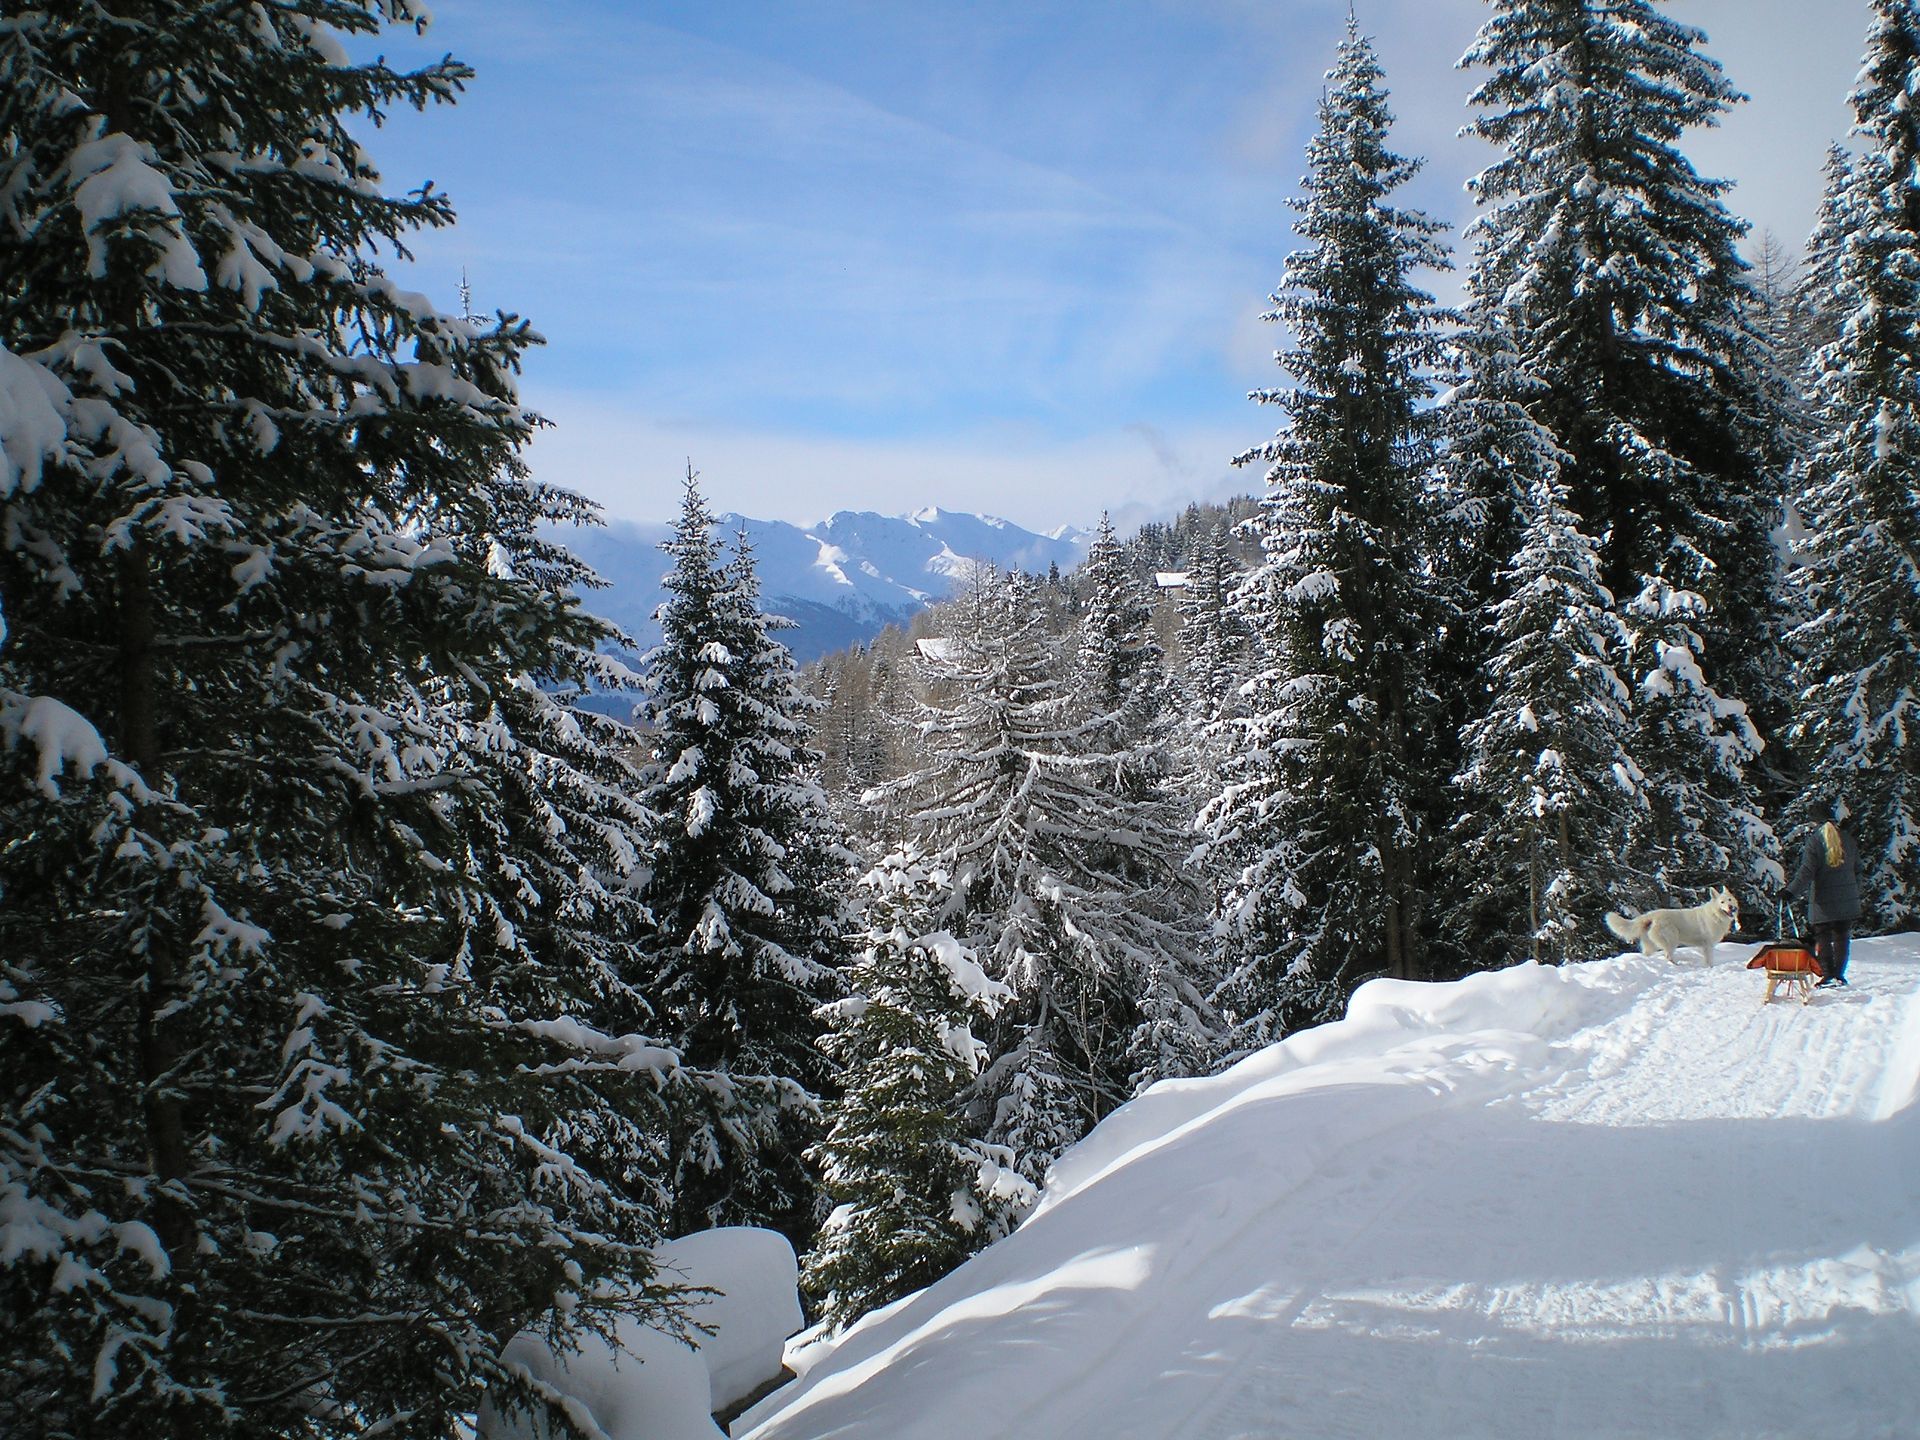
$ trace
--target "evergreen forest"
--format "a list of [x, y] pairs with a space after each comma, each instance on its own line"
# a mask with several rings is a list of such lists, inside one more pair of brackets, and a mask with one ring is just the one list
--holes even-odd
[[[520, 367], [537, 334], [519, 315], [444, 311], [399, 283], [411, 238], [453, 221], [447, 197], [380, 179], [372, 119], [455, 102], [472, 73], [454, 57], [408, 72], [372, 56], [383, 29], [424, 25], [417, 0], [9, 1], [0, 26], [0, 1433], [25, 1437], [456, 1436], [483, 1402], [541, 1407], [554, 1397], [503, 1352], [515, 1334], [606, 1335], [623, 1316], [697, 1340], [655, 1245], [712, 1226], [759, 1225], [793, 1241], [813, 1315], [839, 1327], [936, 1279], [1022, 1222], [1058, 1157], [1128, 1099], [1340, 1016], [1357, 986], [1605, 954], [1601, 912], [1694, 902], [1722, 883], [1769, 917], [1802, 836], [1839, 800], [1858, 839], [1868, 932], [1920, 921], [1920, 69], [1920, 0], [1873, 0], [1849, 143], [1831, 152], [1818, 224], [1803, 249], [1752, 233], [1686, 151], [1740, 96], [1699, 33], [1650, 0], [1491, 0], [1470, 53], [1471, 130], [1492, 149], [1463, 235], [1403, 202], [1420, 162], [1395, 135], [1388, 78], [1357, 19], [1333, 57], [1269, 306], [1278, 372], [1247, 409], [1246, 498], [1121, 534], [1105, 519], [1071, 574], [976, 573], [959, 598], [802, 671], [762, 606], [751, 544], [717, 530], [695, 469], [659, 480], [677, 508], [658, 646], [631, 667], [563, 537], [595, 504], [528, 471]], [[571, 703], [590, 692], [630, 697], [632, 724]]]

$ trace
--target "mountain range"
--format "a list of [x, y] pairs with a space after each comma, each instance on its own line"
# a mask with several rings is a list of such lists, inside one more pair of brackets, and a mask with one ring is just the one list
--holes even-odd
[[[1090, 535], [1067, 526], [1044, 536], [994, 517], [929, 507], [901, 517], [843, 510], [810, 527], [727, 514], [717, 518], [715, 532], [727, 541], [743, 530], [753, 550], [764, 610], [796, 622], [780, 636], [802, 664], [877, 635], [888, 624], [904, 623], [926, 605], [952, 596], [977, 565], [1044, 573], [1052, 566], [1069, 571], [1084, 558]], [[597, 571], [608, 587], [586, 595], [586, 608], [620, 625], [642, 654], [660, 638], [653, 615], [665, 596], [660, 583], [671, 563], [658, 546], [672, 534], [672, 526], [616, 521], [605, 527], [566, 532], [564, 542]]]

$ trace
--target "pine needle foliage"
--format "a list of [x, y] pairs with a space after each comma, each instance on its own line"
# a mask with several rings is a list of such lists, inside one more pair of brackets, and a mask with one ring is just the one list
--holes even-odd
[[1847, 801], [1859, 839], [1863, 898], [1875, 927], [1903, 928], [1920, 916], [1914, 861], [1920, 854], [1920, 745], [1916, 745], [1916, 676], [1920, 676], [1920, 182], [1920, 123], [1912, 104], [1920, 76], [1920, 9], [1908, 0], [1873, 0], [1864, 64], [1852, 96], [1858, 154], [1834, 169], [1813, 256], [1830, 283], [1823, 311], [1837, 320], [1837, 330], [1808, 367], [1815, 439], [1800, 504], [1807, 523], [1809, 618], [1796, 634], [1810, 680], [1797, 719], [1797, 741], [1815, 769], [1801, 821], [1818, 822], [1818, 803], [1833, 795]]
[[451, 58], [412, 73], [352, 58], [345, 41], [425, 19], [408, 0], [297, 0], [247, 7], [55, 1], [0, 21], [0, 886], [0, 1205], [10, 1219], [0, 1263], [0, 1431], [84, 1435], [448, 1435], [489, 1385], [508, 1397], [529, 1388], [498, 1356], [515, 1331], [597, 1324], [607, 1295], [672, 1327], [646, 1248], [659, 1230], [649, 1202], [674, 1055], [592, 1017], [650, 1010], [626, 948], [645, 916], [634, 895], [645, 828], [611, 732], [571, 717], [545, 692], [587, 682], [608, 632], [570, 593], [586, 576], [540, 529], [591, 516], [585, 500], [528, 481], [518, 455], [537, 420], [518, 404], [514, 374], [534, 334], [516, 318], [459, 319], [395, 285], [380, 264], [453, 213], [436, 191], [388, 196], [354, 131], [390, 108], [450, 102], [470, 73]]
[[1289, 257], [1268, 318], [1288, 326], [1293, 345], [1279, 356], [1291, 384], [1253, 397], [1283, 409], [1288, 423], [1271, 442], [1237, 458], [1266, 464], [1267, 492], [1257, 524], [1265, 559], [1238, 589], [1235, 607], [1263, 653], [1243, 692], [1247, 714], [1229, 719], [1225, 786], [1202, 815], [1211, 866], [1225, 879], [1218, 920], [1231, 959], [1223, 1000], [1238, 1014], [1247, 1045], [1337, 1014], [1352, 987], [1371, 974], [1422, 975], [1428, 961], [1422, 896], [1432, 828], [1434, 757], [1445, 743], [1431, 681], [1434, 648], [1450, 609], [1422, 552], [1439, 421], [1428, 403], [1449, 315], [1418, 287], [1418, 273], [1448, 266], [1438, 222], [1392, 202], [1418, 166], [1387, 148], [1392, 119], [1374, 50], [1351, 20], [1322, 102], [1295, 228], [1306, 245]]
[[1013, 995], [1007, 987], [989, 979], [970, 950], [936, 924], [950, 880], [911, 851], [896, 851], [865, 876], [866, 945], [849, 970], [850, 997], [825, 1007], [831, 1030], [825, 1045], [842, 1067], [840, 1097], [828, 1105], [829, 1131], [815, 1151], [832, 1210], [802, 1268], [802, 1286], [818, 1297], [823, 1317], [840, 1328], [867, 1312], [935, 1281], [989, 1242], [1006, 1234], [1034, 1199], [1031, 1186], [1008, 1167], [1009, 1152], [970, 1138], [962, 1113], [965, 1093], [988, 1056], [976, 1033]]

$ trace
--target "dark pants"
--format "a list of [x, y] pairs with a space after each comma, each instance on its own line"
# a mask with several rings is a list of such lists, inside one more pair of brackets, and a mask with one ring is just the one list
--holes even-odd
[[1844, 980], [1849, 956], [1851, 921], [1835, 921], [1813, 925], [1816, 956], [1824, 976]]

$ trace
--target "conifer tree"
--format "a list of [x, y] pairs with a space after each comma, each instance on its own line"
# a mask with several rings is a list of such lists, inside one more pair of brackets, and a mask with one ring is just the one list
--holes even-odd
[[[851, 717], [844, 799], [852, 802], [896, 774], [894, 712], [904, 704], [898, 693], [898, 674], [906, 668], [903, 659], [892, 651], [879, 648], [884, 634], [864, 657], [858, 691], [859, 709]], [[846, 833], [861, 840], [856, 849], [873, 840], [868, 823], [874, 818], [862, 807], [849, 804], [836, 812]]]
[[669, 1214], [675, 1121], [710, 1091], [716, 1078], [685, 1066], [667, 1034], [652, 956], [654, 916], [643, 898], [658, 821], [637, 797], [633, 730], [603, 714], [567, 703], [583, 695], [632, 693], [635, 676], [602, 650], [630, 648], [627, 636], [608, 635], [571, 675], [517, 676], [497, 695], [487, 714], [461, 728], [459, 743], [501, 803], [488, 817], [492, 844], [485, 855], [507, 899], [468, 916], [466, 949], [478, 956], [493, 948], [542, 958], [540, 973], [559, 972], [566, 986], [543, 1008], [556, 1022], [522, 1022], [523, 1031], [567, 1046], [535, 1069], [549, 1086], [592, 1085], [608, 1091], [611, 1105], [568, 1109], [556, 1124], [556, 1142], [657, 1217]]
[[[1805, 787], [1807, 763], [1797, 744], [1791, 722], [1795, 700], [1800, 691], [1800, 661], [1792, 636], [1809, 617], [1806, 590], [1796, 573], [1805, 561], [1796, 548], [1803, 528], [1797, 498], [1804, 488], [1805, 464], [1813, 445], [1813, 422], [1805, 385], [1809, 360], [1831, 326], [1818, 307], [1811, 303], [1807, 268], [1789, 245], [1770, 230], [1762, 232], [1752, 247], [1751, 323], [1764, 357], [1764, 385], [1776, 423], [1779, 488], [1775, 525], [1771, 535], [1773, 592], [1768, 598], [1769, 642], [1755, 662], [1761, 706], [1753, 722], [1764, 743], [1751, 772], [1764, 812], [1777, 815]], [[1816, 219], [1816, 238], [1808, 242], [1808, 254], [1815, 253], [1822, 224]]]
[[[1251, 661], [1251, 649], [1242, 618], [1231, 602], [1241, 578], [1218, 529], [1199, 539], [1179, 601], [1179, 708], [1176, 715], [1174, 782], [1196, 823], [1204, 807], [1222, 792], [1235, 722], [1242, 717], [1238, 693]], [[1216, 1014], [1216, 1060], [1231, 1051], [1230, 1025], [1214, 1004], [1228, 951], [1222, 937], [1210, 930], [1195, 947], [1213, 982], [1207, 997]], [[1224, 890], [1228, 865], [1220, 851], [1203, 845], [1189, 854], [1187, 868], [1207, 897]]]
[[[1075, 580], [1086, 599], [1080, 619], [1076, 668], [1080, 703], [1090, 713], [1110, 717], [1106, 724], [1115, 745], [1129, 749], [1153, 748], [1167, 709], [1165, 658], [1152, 626], [1151, 606], [1132, 573], [1125, 549], [1117, 540], [1109, 517], [1104, 513]], [[1144, 774], [1140, 783], [1151, 784], [1156, 777]]]
[[1920, 180], [1920, 123], [1911, 101], [1920, 80], [1920, 9], [1910, 0], [1873, 0], [1863, 69], [1852, 95], [1858, 152], [1828, 197], [1826, 244], [1817, 232], [1809, 265], [1830, 276], [1837, 333], [1816, 355], [1810, 380], [1816, 438], [1801, 500], [1807, 523], [1812, 618], [1799, 629], [1810, 683], [1797, 720], [1798, 741], [1815, 770], [1811, 795], [1841, 795], [1851, 809], [1860, 844], [1862, 889], [1871, 925], [1908, 926], [1920, 911], [1913, 861], [1920, 852], [1920, 747], [1916, 747], [1915, 677], [1920, 674], [1920, 584], [1914, 569], [1920, 549]]
[[[516, 456], [531, 430], [513, 379], [532, 332], [515, 320], [470, 324], [395, 286], [376, 261], [452, 213], [433, 190], [391, 199], [352, 130], [387, 107], [450, 101], [470, 72], [450, 59], [411, 74], [351, 58], [341, 39], [425, 21], [409, 1], [305, 0], [231, 10], [152, 0], [136, 6], [45, 4], [0, 26], [0, 674], [0, 1203], [9, 1218], [0, 1274], [0, 1431], [165, 1436], [449, 1433], [489, 1384], [507, 1399], [532, 1392], [498, 1357], [523, 1325], [552, 1324], [562, 1339], [618, 1302], [670, 1324], [646, 1249], [659, 1230], [643, 1195], [674, 1056], [590, 1017], [609, 995], [649, 1008], [620, 954], [643, 832], [610, 739], [529, 688], [583, 682], [608, 631], [564, 591], [585, 577], [538, 530], [583, 516], [586, 502], [528, 482]], [[599, 828], [562, 841], [541, 831], [561, 816]]]
[[[1783, 326], [1787, 342], [1778, 348], [1777, 361], [1789, 374], [1796, 396], [1789, 427], [1793, 456], [1787, 479], [1787, 506], [1779, 542], [1784, 553], [1782, 606], [1783, 658], [1794, 694], [1801, 697], [1812, 672], [1808, 654], [1811, 634], [1807, 626], [1816, 617], [1819, 598], [1811, 581], [1814, 558], [1807, 546], [1807, 508], [1823, 431], [1815, 391], [1823, 352], [1839, 338], [1841, 330], [1839, 260], [1843, 255], [1853, 159], [1838, 143], [1829, 146], [1823, 167], [1822, 197], [1788, 303]], [[1804, 752], [1806, 707], [1800, 703], [1785, 733], [1781, 768], [1793, 779], [1791, 793], [1805, 793], [1813, 758]]]
[[1570, 504], [1600, 542], [1601, 582], [1634, 616], [1636, 684], [1659, 703], [1637, 705], [1635, 751], [1656, 792], [1690, 801], [1670, 831], [1642, 830], [1640, 838], [1677, 844], [1641, 849], [1634, 859], [1648, 887], [1775, 874], [1751, 764], [1759, 738], [1746, 706], [1773, 732], [1784, 715], [1774, 618], [1779, 582], [1773, 544], [1783, 463], [1764, 344], [1752, 329], [1755, 306], [1736, 246], [1746, 227], [1725, 209], [1726, 182], [1702, 179], [1675, 146], [1688, 129], [1711, 124], [1740, 97], [1700, 48], [1704, 35], [1663, 15], [1652, 0], [1498, 0], [1462, 64], [1489, 71], [1471, 99], [1483, 112], [1469, 129], [1505, 153], [1471, 184], [1486, 211], [1476, 223], [1470, 311], [1498, 329], [1528, 387], [1523, 404], [1560, 452]]
[[[1753, 328], [1766, 344], [1769, 360], [1777, 368], [1782, 357], [1799, 354], [1801, 336], [1794, 300], [1800, 288], [1800, 268], [1791, 248], [1774, 230], [1761, 231], [1752, 247], [1750, 292], [1753, 298]], [[1779, 369], [1777, 378], [1789, 386], [1797, 385], [1798, 375], [1789, 370]]]
[[1247, 671], [1250, 645], [1240, 617], [1229, 602], [1241, 578], [1221, 532], [1216, 529], [1201, 540], [1180, 596], [1180, 670], [1190, 730], [1199, 733], [1233, 715], [1237, 690]]
[[1628, 832], [1628, 855], [1636, 884], [1627, 893], [1668, 897], [1695, 891], [1716, 877], [1743, 876], [1764, 887], [1784, 877], [1770, 853], [1775, 847], [1772, 828], [1755, 807], [1760, 801], [1751, 779], [1763, 744], [1743, 702], [1720, 695], [1707, 676], [1709, 601], [1655, 574], [1620, 611], [1630, 625], [1625, 666], [1635, 677], [1633, 759], [1650, 782], [1643, 787], [1646, 801]]
[[1800, 372], [1793, 377], [1801, 389], [1803, 403], [1810, 408], [1813, 398], [1808, 389], [1819, 352], [1838, 338], [1843, 317], [1839, 311], [1841, 284], [1838, 266], [1846, 246], [1853, 180], [1852, 155], [1837, 143], [1830, 145], [1823, 164], [1822, 198], [1804, 252], [1791, 307], [1789, 327], [1791, 339], [1801, 358]]
[[1459, 781], [1465, 803], [1459, 830], [1461, 914], [1478, 910], [1486, 965], [1524, 958], [1555, 964], [1585, 954], [1593, 916], [1613, 901], [1630, 829], [1644, 802], [1636, 766], [1626, 750], [1631, 736], [1628, 689], [1615, 669], [1627, 637], [1612, 598], [1598, 582], [1598, 545], [1582, 532], [1546, 455], [1520, 520], [1525, 538], [1501, 584], [1506, 596], [1492, 614], [1491, 701], [1484, 716], [1468, 727], [1466, 762]]
[[[1503, 574], [1522, 543], [1526, 510], [1537, 498], [1539, 484], [1556, 479], [1564, 457], [1550, 433], [1529, 410], [1544, 399], [1544, 384], [1528, 370], [1516, 348], [1513, 319], [1505, 313], [1504, 295], [1477, 293], [1471, 280], [1460, 327], [1449, 343], [1458, 382], [1443, 404], [1446, 443], [1444, 485], [1457, 508], [1452, 524], [1437, 537], [1436, 563], [1459, 584], [1462, 602], [1481, 613], [1501, 600]], [[1480, 710], [1468, 700], [1471, 686], [1481, 683], [1487, 655], [1478, 647], [1483, 635], [1468, 634], [1452, 659], [1469, 708], [1463, 719], [1474, 718]], [[1477, 251], [1488, 247], [1484, 230], [1477, 239]], [[1479, 276], [1485, 267], [1477, 260], [1472, 274]]]
[[791, 656], [769, 632], [744, 536], [730, 559], [723, 555], [690, 467], [679, 522], [663, 548], [674, 560], [658, 616], [663, 640], [644, 660], [647, 758], [641, 767], [640, 800], [660, 821], [646, 893], [657, 931], [655, 963], [666, 1031], [688, 1064], [711, 1079], [705, 1095], [676, 1136], [673, 1225], [679, 1233], [723, 1224], [770, 1224], [801, 1240], [812, 1231], [814, 1183], [801, 1161], [819, 1122], [819, 1103], [828, 1072], [813, 1011], [835, 990], [844, 859], [816, 781], [807, 717], [816, 705], [801, 689]]
[[1085, 781], [1074, 747], [1086, 734], [1029, 585], [1012, 575], [979, 578], [951, 615], [956, 630], [925, 664], [930, 701], [916, 725], [925, 764], [881, 790], [906, 805], [905, 831], [953, 881], [942, 922], [980, 953], [991, 975], [1012, 990], [1017, 1000], [1003, 1008], [989, 1038], [990, 1060], [967, 1099], [971, 1134], [1011, 1149], [1019, 1171], [1037, 1184], [1050, 1162], [1119, 1099], [1123, 1082], [1102, 1063], [1118, 1052], [1122, 1030], [1120, 986], [1086, 931], [1069, 924], [1069, 913], [1090, 895], [1085, 852], [1066, 839], [1097, 823], [1099, 793]]
[[1287, 425], [1272, 442], [1237, 459], [1266, 461], [1268, 489], [1259, 524], [1265, 559], [1238, 592], [1238, 608], [1264, 647], [1263, 667], [1248, 683], [1248, 716], [1234, 722], [1227, 785], [1203, 816], [1214, 861], [1228, 872], [1220, 913], [1237, 961], [1229, 989], [1252, 1044], [1282, 1029], [1334, 1016], [1354, 983], [1371, 974], [1420, 975], [1426, 964], [1422, 903], [1435, 774], [1445, 779], [1428, 670], [1446, 612], [1419, 551], [1437, 423], [1427, 405], [1445, 314], [1413, 281], [1417, 270], [1447, 265], [1437, 222], [1391, 202], [1417, 166], [1386, 148], [1391, 119], [1373, 50], [1351, 20], [1321, 106], [1295, 229], [1307, 245], [1290, 256], [1269, 318], [1287, 324], [1295, 341], [1280, 359], [1292, 385], [1255, 396], [1286, 411]]
[[1083, 842], [1098, 848], [1092, 857], [1136, 919], [1125, 939], [1109, 949], [1134, 1026], [1127, 1047], [1131, 1093], [1165, 1078], [1205, 1073], [1219, 1056], [1221, 1023], [1207, 996], [1210, 990], [1197, 923], [1203, 900], [1184, 863], [1192, 811], [1173, 785], [1173, 722], [1164, 654], [1154, 631], [1151, 608], [1104, 514], [1086, 560], [1075, 576], [1087, 598], [1078, 628], [1076, 699], [1091, 725], [1082, 743], [1096, 754], [1086, 773], [1089, 783], [1108, 792], [1107, 828], [1125, 834], [1126, 844], [1102, 846], [1096, 833]]
[[832, 1028], [825, 1044], [842, 1067], [842, 1095], [829, 1105], [830, 1129], [816, 1151], [826, 1197], [834, 1206], [803, 1266], [802, 1285], [819, 1298], [822, 1315], [837, 1327], [939, 1278], [986, 1244], [1006, 1233], [1034, 1199], [1030, 1185], [1007, 1167], [1008, 1152], [969, 1138], [961, 1113], [963, 1094], [988, 1056], [975, 1031], [1012, 997], [1010, 989], [988, 978], [968, 948], [936, 926], [950, 881], [910, 850], [889, 855], [861, 881], [867, 896], [865, 948], [849, 970], [850, 998], [826, 1006]]
[[[1197, 540], [1186, 583], [1179, 597], [1179, 706], [1175, 718], [1173, 782], [1192, 817], [1221, 792], [1234, 722], [1242, 716], [1238, 694], [1251, 662], [1250, 638], [1231, 600], [1241, 578], [1221, 529], [1210, 530]], [[1190, 852], [1187, 867], [1206, 896], [1219, 894], [1223, 881], [1211, 851]], [[1208, 934], [1198, 950], [1217, 986], [1223, 948], [1218, 935]]]
[[1116, 783], [1126, 759], [1104, 745], [1107, 716], [1088, 717], [1078, 703], [1032, 581], [1010, 576], [983, 580], [948, 615], [954, 629], [927, 664], [927, 701], [916, 724], [922, 766], [879, 790], [873, 799], [899, 809], [902, 828], [954, 882], [943, 923], [979, 953], [990, 974], [1014, 992], [987, 1036], [991, 1055], [969, 1098], [974, 1136], [1012, 1149], [1020, 1172], [1038, 1183], [1052, 1159], [1131, 1093], [1132, 1047], [1138, 1018], [1134, 986], [1153, 955], [1179, 953], [1162, 906], [1143, 899], [1149, 875], [1164, 886], [1167, 857], [1178, 853], [1178, 835], [1151, 803], [1122, 798]]

